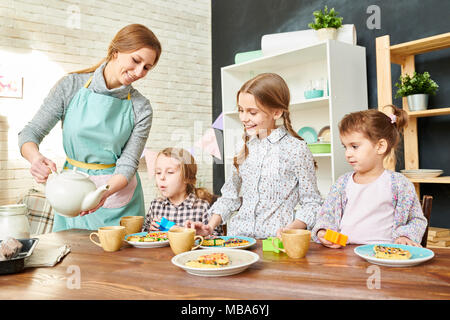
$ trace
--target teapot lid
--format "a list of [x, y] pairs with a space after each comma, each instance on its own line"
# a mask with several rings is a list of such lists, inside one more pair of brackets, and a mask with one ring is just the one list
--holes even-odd
[[76, 168], [75, 166], [73, 170], [64, 169], [59, 175], [63, 176], [64, 178], [78, 180], [84, 180], [87, 178], [89, 178], [89, 175], [83, 172], [77, 171]]

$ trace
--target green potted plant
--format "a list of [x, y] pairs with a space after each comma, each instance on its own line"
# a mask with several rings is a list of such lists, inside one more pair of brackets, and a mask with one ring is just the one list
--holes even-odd
[[325, 6], [324, 10], [314, 11], [313, 14], [315, 18], [313, 23], [309, 23], [308, 26], [312, 29], [316, 30], [318, 38], [321, 40], [333, 39], [334, 41], [337, 37], [337, 29], [341, 27], [343, 18], [336, 16], [340, 13], [337, 13], [333, 7], [329, 12], [327, 6]]
[[429, 95], [435, 95], [439, 87], [436, 82], [431, 79], [429, 72], [420, 73], [414, 72], [412, 78], [408, 73], [404, 76], [400, 76], [399, 81], [395, 85], [398, 89], [395, 98], [403, 97], [407, 97], [408, 106], [410, 111], [415, 111], [426, 110], [428, 106], [428, 99]]

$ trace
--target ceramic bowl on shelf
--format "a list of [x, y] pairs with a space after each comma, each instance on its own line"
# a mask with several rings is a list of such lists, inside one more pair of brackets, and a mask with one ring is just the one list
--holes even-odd
[[321, 142], [330, 142], [331, 140], [330, 126], [325, 126], [319, 131], [318, 136], [318, 140]]
[[419, 179], [434, 178], [440, 176], [443, 172], [443, 170], [439, 169], [408, 169], [410, 170], [403, 169], [405, 170], [401, 170], [401, 173], [407, 177], [411, 179]]
[[314, 90], [308, 90], [304, 91], [304, 97], [307, 99], [311, 99], [323, 97], [324, 93], [324, 91], [322, 90], [318, 90], [312, 89]]
[[304, 139], [307, 144], [311, 144], [317, 142], [318, 136], [317, 138], [317, 133], [315, 129], [311, 127], [303, 127], [298, 130], [298, 135]]
[[310, 150], [313, 154], [324, 153], [330, 153], [331, 151], [331, 143], [320, 143], [320, 142], [318, 143], [308, 144], [308, 146]]

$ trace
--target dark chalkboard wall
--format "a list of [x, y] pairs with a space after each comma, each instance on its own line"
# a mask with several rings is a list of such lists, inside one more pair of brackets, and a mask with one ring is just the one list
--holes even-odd
[[[389, 33], [392, 45], [444, 33], [450, 31], [450, 1], [436, 0], [357, 0], [312, 1], [304, 0], [212, 0], [212, 74], [213, 96], [213, 120], [221, 114], [221, 89], [220, 68], [234, 63], [235, 53], [261, 49], [261, 37], [266, 34], [309, 29], [307, 25], [313, 20], [312, 12], [322, 8], [326, 5], [330, 8], [334, 7], [344, 19], [343, 24], [354, 24], [357, 32], [357, 45], [366, 47], [368, 94], [370, 108], [377, 108], [376, 58], [375, 49], [375, 38]], [[438, 168], [444, 170], [444, 175], [450, 175], [450, 116], [420, 118], [418, 122], [420, 163], [420, 168]], [[428, 71], [440, 87], [437, 95], [430, 97], [430, 108], [450, 107], [450, 49], [448, 49], [416, 56], [416, 71], [421, 72]], [[421, 193], [434, 196], [431, 226], [450, 228], [450, 184], [421, 184]], [[216, 158], [213, 166], [214, 192], [218, 195], [224, 182], [224, 167]], [[380, 29], [370, 30], [367, 26], [367, 20], [374, 12], [367, 13], [367, 8], [372, 5], [377, 5], [381, 10]], [[395, 96], [395, 83], [400, 74], [400, 66], [392, 65], [393, 96]], [[222, 133], [216, 129], [219, 145], [222, 141]], [[397, 170], [405, 167], [400, 158]], [[394, 99], [394, 104], [401, 106], [401, 99]], [[399, 156], [402, 159], [402, 149]]]

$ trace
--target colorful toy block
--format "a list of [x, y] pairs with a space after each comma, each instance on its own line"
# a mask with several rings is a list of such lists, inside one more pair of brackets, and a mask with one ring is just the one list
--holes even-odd
[[[275, 237], [270, 237], [262, 241], [263, 247], [263, 251], [272, 251], [278, 253], [280, 252], [280, 248], [284, 249], [282, 241], [279, 238]], [[273, 242], [272, 240], [273, 238]]]
[[159, 229], [161, 231], [168, 231], [171, 227], [175, 225], [175, 222], [170, 221], [163, 217], [160, 222]]
[[342, 246], [346, 246], [347, 240], [348, 240], [348, 236], [329, 229], [327, 229], [325, 234], [324, 239], [329, 241], [335, 244], [338, 244]]

